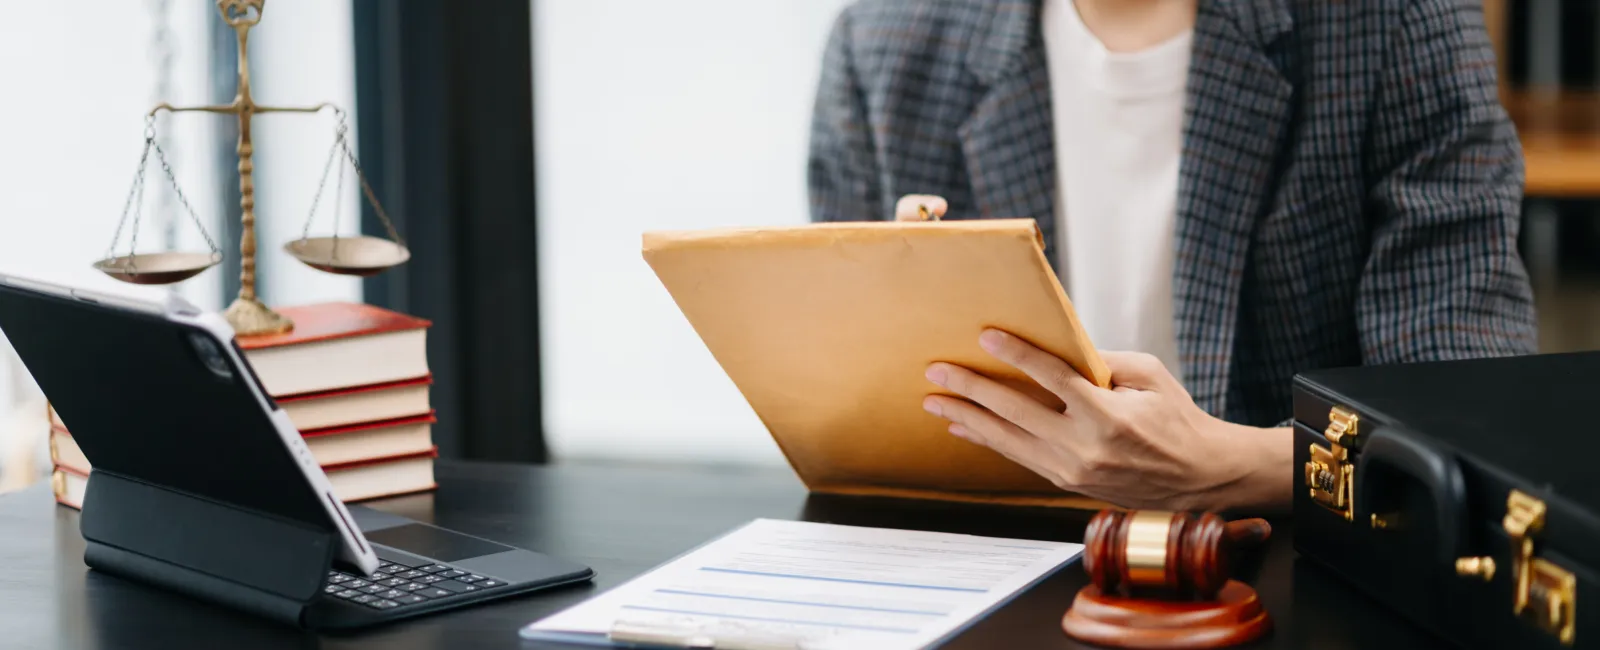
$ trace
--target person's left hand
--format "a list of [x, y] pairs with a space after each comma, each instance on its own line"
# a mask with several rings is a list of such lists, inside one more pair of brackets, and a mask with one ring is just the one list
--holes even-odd
[[1224, 422], [1202, 411], [1180, 384], [1154, 356], [1136, 353], [1102, 352], [1111, 373], [1112, 389], [1102, 389], [1084, 378], [1064, 361], [1010, 334], [989, 329], [980, 336], [980, 345], [1000, 360], [1019, 369], [1067, 404], [1063, 412], [966, 368], [939, 362], [927, 368], [926, 378], [967, 400], [936, 394], [925, 398], [924, 408], [952, 422], [950, 433], [994, 450], [1052, 481], [1059, 488], [1124, 507], [1184, 510], [1278, 505], [1288, 500], [1287, 483], [1269, 477], [1290, 474], [1286, 431], [1273, 432]]

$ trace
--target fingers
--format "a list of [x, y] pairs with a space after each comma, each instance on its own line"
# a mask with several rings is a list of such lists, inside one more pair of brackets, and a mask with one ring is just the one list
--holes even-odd
[[898, 200], [895, 211], [895, 220], [900, 221], [917, 221], [930, 220], [943, 217], [948, 209], [948, 204], [944, 198], [932, 195], [909, 194], [902, 197]]
[[1052, 426], [1055, 420], [1061, 417], [1060, 413], [1013, 389], [965, 368], [943, 363], [934, 363], [926, 370], [926, 379], [974, 402], [1000, 418], [1028, 432], [1038, 432]]
[[1063, 360], [1005, 332], [990, 329], [983, 332], [979, 338], [980, 346], [1000, 360], [1022, 371], [1036, 382], [1062, 399], [1068, 406], [1069, 410], [1094, 405], [1097, 388]]
[[970, 442], [988, 447], [1027, 469], [1047, 478], [1059, 476], [1059, 472], [1054, 471], [1045, 464], [1045, 460], [1054, 456], [1045, 442], [1014, 424], [983, 408], [957, 398], [935, 395], [925, 398], [924, 407], [931, 413], [951, 421], [950, 432]]

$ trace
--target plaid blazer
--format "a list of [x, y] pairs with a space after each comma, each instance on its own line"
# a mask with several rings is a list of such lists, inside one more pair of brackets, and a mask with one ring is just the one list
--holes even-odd
[[[1265, 426], [1290, 418], [1293, 374], [1314, 368], [1529, 353], [1536, 351], [1536, 328], [1529, 282], [1517, 249], [1524, 172], [1519, 141], [1498, 97], [1494, 57], [1477, 0], [1200, 0], [1188, 87], [1177, 218], [1174, 305], [1183, 383], [1202, 409], [1230, 421]], [[861, 0], [841, 12], [828, 40], [814, 113], [807, 175], [812, 216], [817, 221], [889, 219], [899, 195], [938, 194], [951, 202], [947, 218], [1036, 218], [1055, 261], [1055, 162], [1049, 82], [1038, 19], [1039, 0]]]

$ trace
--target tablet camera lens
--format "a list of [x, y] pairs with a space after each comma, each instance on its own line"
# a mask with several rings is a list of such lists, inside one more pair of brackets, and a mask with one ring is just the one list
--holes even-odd
[[198, 335], [192, 335], [190, 340], [203, 364], [214, 374], [225, 379], [231, 378], [232, 374], [226, 361], [220, 350], [214, 341]]

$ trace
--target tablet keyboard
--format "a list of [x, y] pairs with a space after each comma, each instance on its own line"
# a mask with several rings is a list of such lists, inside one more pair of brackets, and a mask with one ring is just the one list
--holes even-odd
[[506, 582], [460, 570], [444, 564], [427, 563], [414, 566], [382, 560], [376, 574], [368, 578], [337, 570], [330, 571], [324, 592], [327, 596], [345, 600], [377, 610], [388, 610], [421, 605], [431, 601], [441, 600], [506, 586]]

